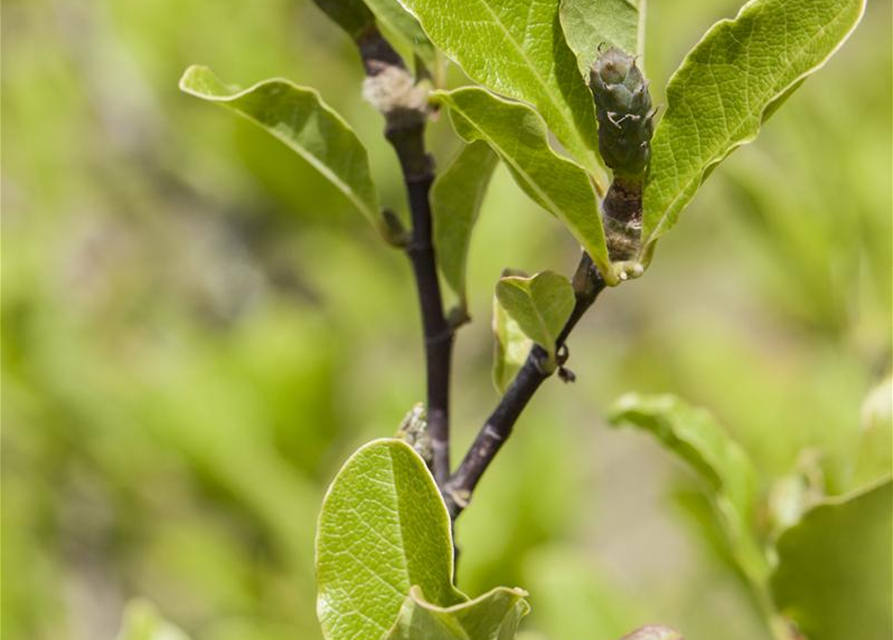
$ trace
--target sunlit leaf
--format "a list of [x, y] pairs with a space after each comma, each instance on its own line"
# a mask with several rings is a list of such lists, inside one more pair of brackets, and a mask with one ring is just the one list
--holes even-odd
[[453, 161], [437, 178], [431, 189], [431, 202], [434, 230], [434, 240], [438, 264], [446, 282], [457, 296], [461, 313], [466, 314], [466, 267], [471, 235], [488, 185], [498, 159], [486, 143], [479, 141], [465, 146]]
[[480, 88], [463, 88], [448, 93], [439, 91], [434, 98], [449, 106], [451, 119], [458, 134], [469, 143], [480, 139], [489, 144], [505, 163], [515, 180], [528, 196], [563, 222], [588, 252], [609, 284], [617, 283], [609, 262], [599, 210], [591, 180], [584, 170], [575, 163], [556, 154], [549, 146], [546, 127], [537, 113], [527, 105], [502, 99]]
[[504, 95], [528, 102], [536, 108], [560, 142], [595, 177], [602, 188], [606, 183], [605, 174], [596, 156], [597, 134], [592, 96], [578, 70], [574, 56], [566, 43], [558, 19], [558, 2], [542, 2], [538, 0], [520, 0], [512, 2], [493, 0], [400, 0], [416, 16], [433, 42], [462, 68], [470, 78]]
[[893, 597], [891, 567], [893, 560], [891, 552], [893, 484], [889, 479], [868, 489], [829, 501], [808, 511], [797, 525], [783, 533], [777, 543], [778, 565], [770, 579], [774, 598], [782, 613], [796, 622], [803, 635], [812, 640], [889, 640], [893, 623], [891, 608]]
[[509, 316], [516, 321], [521, 330], [533, 341], [543, 347], [550, 356], [550, 360], [554, 361], [558, 336], [571, 314], [575, 301], [573, 288], [569, 280], [563, 276], [546, 270], [532, 277], [516, 276], [508, 276], [501, 278], [496, 287], [496, 297]]
[[581, 72], [587, 79], [589, 71], [596, 59], [600, 47], [611, 46], [621, 49], [630, 54], [644, 54], [646, 0], [561, 0], [560, 11], [561, 24], [569, 46], [576, 55]]
[[449, 607], [441, 607], [428, 603], [419, 587], [413, 587], [401, 610], [394, 627], [384, 640], [510, 640], [514, 637], [521, 618], [530, 610], [524, 597], [528, 594], [520, 589], [497, 588], [473, 600]]
[[316, 568], [318, 592], [317, 611], [326, 640], [352, 640], [356, 638], [378, 638], [390, 630], [412, 586], [419, 586], [433, 604], [444, 607], [464, 602], [468, 599], [453, 587], [453, 550], [449, 516], [439, 491], [423, 460], [406, 442], [394, 439], [381, 439], [363, 446], [344, 464], [330, 487], [323, 504], [318, 522]]
[[736, 148], [755, 139], [764, 120], [809, 75], [820, 68], [848, 37], [858, 23], [865, 7], [865, 0], [753, 0], [745, 5], [734, 20], [723, 20], [714, 25], [687, 56], [667, 86], [667, 110], [657, 128], [652, 144], [652, 158], [644, 195], [643, 251], [675, 224], [681, 211], [691, 200], [701, 183], [713, 168]]
[[378, 192], [372, 180], [366, 149], [344, 119], [323, 102], [316, 90], [297, 86], [285, 80], [275, 79], [263, 81], [244, 90], [223, 84], [208, 68], [193, 65], [184, 74], [180, 82], [181, 90], [196, 97], [225, 106], [258, 125], [300, 155], [341, 191], [372, 223], [386, 240], [393, 236], [380, 209]]

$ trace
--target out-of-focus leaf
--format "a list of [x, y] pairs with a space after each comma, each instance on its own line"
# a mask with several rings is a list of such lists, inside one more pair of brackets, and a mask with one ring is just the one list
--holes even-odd
[[662, 626], [650, 625], [641, 628], [621, 638], [621, 640], [684, 640], [681, 634], [668, 627]]
[[333, 21], [337, 24], [355, 40], [359, 38], [370, 26], [374, 25], [375, 18], [363, 0], [313, 0], [316, 5]]
[[498, 298], [494, 293], [493, 304], [493, 316], [492, 325], [495, 341], [492, 377], [495, 386], [500, 393], [504, 392], [524, 363], [533, 345], [533, 341], [526, 335], [517, 322], [506, 311], [500, 303]]
[[517, 276], [508, 276], [501, 278], [496, 287], [496, 297], [509, 316], [513, 318], [528, 337], [547, 351], [551, 360], [554, 364], [557, 338], [572, 312], [575, 301], [573, 288], [568, 278], [546, 270], [531, 277]]
[[758, 584], [763, 584], [768, 570], [767, 560], [754, 534], [752, 526], [756, 487], [756, 476], [751, 462], [745, 453], [723, 430], [705, 410], [689, 406], [674, 396], [666, 395], [648, 397], [635, 394], [627, 394], [619, 399], [609, 414], [609, 422], [616, 427], [630, 426], [642, 429], [652, 434], [668, 449], [694, 470], [707, 484], [710, 498], [733, 555], [745, 575]]
[[317, 611], [326, 640], [344, 640], [379, 637], [390, 630], [411, 588], [418, 585], [436, 606], [450, 606], [464, 602], [468, 599], [453, 587], [453, 550], [449, 516], [433, 478], [419, 455], [405, 441], [383, 438], [363, 446], [344, 464], [329, 489], [320, 512], [316, 541]]
[[476, 141], [464, 147], [453, 161], [437, 178], [431, 189], [431, 202], [434, 230], [434, 240], [438, 264], [446, 282], [457, 296], [461, 313], [467, 316], [466, 285], [466, 266], [472, 231], [480, 210], [484, 195], [497, 162], [497, 157], [485, 142]]
[[372, 180], [366, 149], [343, 118], [325, 104], [315, 90], [301, 87], [280, 79], [266, 80], [244, 90], [223, 84], [207, 67], [191, 66], [184, 74], [180, 82], [181, 90], [196, 97], [225, 106], [258, 125], [296, 152], [336, 186], [361, 211], [386, 239], [391, 239], [392, 235], [381, 210], [377, 189]]
[[603, 46], [613, 46], [631, 54], [643, 55], [646, 8], [646, 0], [562, 0], [560, 7], [560, 20], [568, 45], [576, 55], [581, 72], [588, 78], [589, 71], [598, 55], [599, 48]]
[[855, 486], [864, 485], [890, 474], [893, 469], [893, 377], [889, 376], [871, 390], [863, 403], [859, 444], [855, 468], [854, 479]]
[[745, 5], [734, 20], [723, 20], [714, 25], [687, 56], [668, 84], [666, 112], [658, 126], [652, 144], [652, 157], [644, 194], [643, 251], [674, 225], [681, 211], [690, 201], [709, 172], [736, 148], [755, 139], [763, 122], [810, 74], [819, 69], [847, 38], [858, 23], [865, 7], [865, 0], [753, 0]]
[[610, 266], [600, 214], [591, 180], [584, 170], [575, 163], [556, 154], [549, 145], [546, 128], [540, 116], [527, 105], [503, 99], [481, 88], [464, 88], [448, 92], [434, 93], [435, 97], [449, 107], [451, 119], [458, 134], [468, 142], [482, 140], [491, 146], [506, 164], [515, 180], [528, 196], [563, 222], [588, 252], [609, 284], [616, 284], [617, 280]]
[[578, 70], [573, 54], [566, 43], [558, 21], [558, 2], [541, 2], [537, 0], [520, 0], [513, 2], [500, 2], [496, 0], [402, 0], [403, 4], [417, 17], [435, 45], [456, 61], [470, 78], [504, 95], [530, 103], [537, 109], [563, 146], [594, 176], [602, 188], [606, 183], [605, 172], [600, 166], [596, 153], [597, 133], [592, 96]]
[[134, 600], [126, 606], [122, 628], [118, 635], [116, 640], [189, 640], [188, 636], [179, 629], [162, 618], [155, 606], [144, 600]]
[[796, 623], [804, 636], [812, 640], [889, 640], [892, 626], [891, 603], [893, 599], [891, 568], [893, 561], [891, 554], [891, 504], [893, 483], [888, 479], [866, 490], [828, 501], [806, 513], [798, 524], [781, 535], [777, 543], [778, 565], [771, 577], [772, 592], [779, 610]]
[[386, 640], [512, 640], [522, 617], [530, 610], [525, 598], [527, 594], [522, 590], [499, 587], [473, 600], [449, 607], [439, 607], [426, 601], [420, 588], [413, 587], [402, 608], [393, 629], [385, 636]]

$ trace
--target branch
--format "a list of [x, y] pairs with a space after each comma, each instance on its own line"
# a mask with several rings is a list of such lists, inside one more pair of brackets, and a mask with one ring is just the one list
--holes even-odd
[[[512, 431], [518, 418], [539, 387], [552, 374], [546, 372], [544, 365], [548, 357], [546, 350], [538, 345], [534, 345], [524, 364], [506, 391], [496, 408], [487, 420], [458, 468], [443, 488], [450, 516], [455, 520], [468, 504], [477, 484]], [[572, 313], [556, 341], [557, 353], [563, 353], [562, 366], [567, 357], [565, 342], [570, 333], [604, 288], [605, 284], [595, 268], [589, 255], [584, 252], [573, 278], [576, 301]]]
[[432, 472], [439, 486], [443, 486], [450, 474], [449, 425], [449, 399], [453, 330], [444, 312], [432, 238], [432, 219], [429, 198], [429, 191], [434, 179], [433, 159], [426, 151], [424, 137], [428, 116], [428, 90], [418, 86], [407, 70], [403, 61], [375, 27], [370, 27], [357, 40], [367, 77], [364, 83], [364, 96], [384, 114], [386, 121], [385, 135], [398, 155], [407, 191], [411, 214], [412, 230], [405, 249], [413, 268], [423, 324], [427, 382], [427, 416], [433, 451]]

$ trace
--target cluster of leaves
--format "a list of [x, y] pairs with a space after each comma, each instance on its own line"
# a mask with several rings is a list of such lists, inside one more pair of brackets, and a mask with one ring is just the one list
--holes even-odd
[[[760, 608], [776, 638], [795, 638], [794, 629], [812, 640], [844, 640], [855, 636], [877, 640], [887, 637], [893, 621], [890, 604], [893, 597], [890, 540], [893, 530], [890, 506], [893, 490], [890, 471], [893, 460], [889, 446], [877, 447], [879, 438], [889, 440], [890, 426], [868, 425], [862, 449], [870, 447], [874, 454], [854, 460], [855, 474], [862, 482], [844, 496], [827, 497], [817, 475], [804, 468], [777, 480], [769, 492], [761, 497], [754, 464], [740, 446], [734, 442], [706, 411], [697, 409], [672, 396], [646, 397], [631, 393], [618, 400], [608, 419], [613, 426], [638, 428], [652, 435], [697, 475], [710, 508], [704, 523], [724, 556], [752, 592], [755, 604]], [[893, 389], [887, 381], [877, 392], [889, 395]]]
[[[431, 102], [447, 108], [456, 132], [467, 144], [439, 177], [432, 191], [436, 251], [443, 277], [457, 298], [457, 317], [467, 317], [464, 274], [471, 234], [497, 156], [503, 161], [522, 190], [536, 203], [560, 220], [587, 251], [609, 285], [641, 273], [650, 263], [656, 241], [674, 225], [706, 176], [736, 148], [755, 139], [763, 122], [813, 72], [820, 68], [854, 29], [866, 5], [860, 0], [816, 0], [801, 5], [769, 0], [748, 3], [734, 20], [723, 20], [710, 29], [687, 56], [667, 86], [667, 109], [656, 129], [644, 192], [642, 240], [633, 263], [611, 264], [598, 197], [607, 191], [608, 177], [598, 152], [594, 103], [585, 81], [599, 48], [609, 44], [631, 51], [644, 50], [645, 3], [574, 0], [552, 3], [435, 2], [431, 0], [380, 0], [366, 4], [358, 1], [320, 4], [349, 33], [359, 35], [377, 20], [410, 43], [435, 79], [445, 78], [443, 57], [430, 52], [440, 50], [480, 86], [430, 92]], [[304, 157], [348, 197], [389, 242], [395, 240], [369, 169], [367, 151], [346, 122], [312, 89], [297, 86], [286, 80], [268, 80], [244, 90], [224, 85], [205, 67], [192, 67], [180, 81], [183, 91], [228, 107], [257, 123]], [[557, 153], [549, 142], [551, 132], [568, 155]], [[513, 318], [524, 311], [513, 307], [506, 312]]]
[[[432, 189], [437, 255], [444, 280], [456, 294], [458, 316], [467, 316], [464, 272], [473, 226], [496, 159], [501, 160], [525, 194], [560, 221], [585, 249], [609, 286], [645, 272], [658, 239], [673, 226], [707, 175], [736, 148], [754, 139], [762, 124], [809, 74], [818, 69], [854, 29], [864, 9], [864, 1], [815, 0], [805, 3], [759, 0], [747, 4], [735, 19], [717, 23], [689, 53], [667, 86], [667, 110], [656, 129], [644, 191], [641, 241], [633, 261], [611, 263], [599, 200], [608, 190], [608, 175], [598, 151], [595, 110], [586, 79], [595, 52], [604, 44], [641, 52], [644, 42], [645, 4], [566, 0], [562, 3], [410, 0], [317, 3], [346, 30], [359, 39], [376, 21], [406, 39], [420, 59], [420, 76], [434, 78], [429, 103], [448, 110], [455, 131], [466, 144]], [[453, 587], [450, 517], [422, 460], [406, 445], [395, 440], [372, 443], [355, 454], [337, 477], [324, 504], [318, 535], [319, 616], [328, 640], [361, 636], [397, 638], [511, 638], [527, 608], [522, 591], [500, 588], [472, 601]], [[714, 490], [717, 518], [735, 562], [772, 620], [780, 608], [820, 639], [825, 625], [814, 623], [800, 608], [800, 599], [784, 587], [789, 546], [783, 539], [770, 546], [749, 528], [756, 509], [751, 469], [740, 450], [722, 440], [708, 420], [677, 407], [636, 400], [615, 419], [648, 427], [706, 478]], [[260, 125], [305, 158], [347, 196], [389, 242], [399, 242], [372, 180], [366, 150], [347, 123], [313, 91], [282, 80], [267, 80], [245, 90], [225, 86], [208, 69], [194, 66], [185, 73], [180, 87], [201, 98], [223, 104]], [[497, 285], [493, 316], [497, 341], [496, 384], [504, 390], [534, 342], [547, 350], [549, 367], [556, 367], [556, 338], [570, 316], [575, 296], [569, 280], [545, 271], [532, 277], [508, 273]], [[477, 86], [445, 89], [444, 56], [455, 62]], [[839, 521], [833, 517], [802, 518], [804, 523]], [[865, 496], [889, 490], [889, 483], [869, 489]], [[561, 146], [561, 153], [552, 148], [550, 133]]]

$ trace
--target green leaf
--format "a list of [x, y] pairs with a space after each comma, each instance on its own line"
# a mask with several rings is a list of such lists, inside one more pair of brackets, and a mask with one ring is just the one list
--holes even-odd
[[524, 363], [533, 345], [533, 341], [526, 335], [517, 322], [510, 316], [499, 302], [498, 298], [494, 293], [493, 304], [493, 320], [492, 325], [495, 341], [493, 368], [493, 382], [498, 391], [503, 394]]
[[827, 502], [808, 511], [799, 523], [781, 535], [777, 544], [778, 564], [771, 578], [772, 593], [780, 611], [796, 622], [804, 636], [812, 640], [889, 640], [893, 621], [891, 606], [893, 599], [891, 567], [893, 560], [891, 553], [891, 499], [893, 495], [893, 483], [888, 479], [866, 490]]
[[381, 24], [407, 40], [412, 46], [414, 51], [427, 65], [432, 66], [439, 64], [437, 52], [416, 18], [403, 7], [398, 0], [365, 0], [365, 4], [369, 7]]
[[603, 192], [607, 179], [596, 154], [597, 132], [592, 95], [580, 74], [573, 54], [566, 43], [558, 20], [558, 1], [520, 0], [509, 2], [497, 0], [400, 0], [417, 17], [435, 45], [455, 61], [471, 79], [509, 97], [528, 102], [536, 108], [562, 145], [592, 173]]
[[466, 282], [466, 268], [472, 230], [477, 219], [484, 196], [498, 158], [485, 143], [478, 141], [465, 146], [451, 163], [438, 177], [432, 187], [431, 197], [434, 231], [434, 241], [438, 263], [445, 280], [458, 298], [461, 312], [467, 317]]
[[510, 640], [514, 638], [521, 618], [529, 612], [529, 606], [524, 598], [527, 594], [523, 590], [499, 587], [473, 600], [450, 607], [440, 607], [425, 601], [421, 588], [413, 587], [401, 610], [394, 627], [384, 640]]
[[140, 599], [130, 601], [125, 611], [122, 628], [118, 635], [116, 640], [189, 640], [185, 633], [162, 618], [154, 605], [147, 601]]
[[865, 0], [753, 0], [745, 5], [734, 20], [723, 20], [714, 25], [685, 59], [669, 82], [667, 90], [667, 110], [657, 128], [652, 144], [652, 157], [644, 194], [643, 251], [675, 224], [681, 211], [691, 200], [707, 174], [736, 148], [755, 139], [764, 120], [807, 76], [819, 69], [847, 38], [858, 23], [865, 7]]
[[317, 530], [316, 569], [318, 590], [317, 610], [325, 637], [329, 640], [352, 640], [356, 638], [378, 638], [390, 630], [412, 586], [419, 586], [436, 606], [452, 606], [468, 599], [453, 587], [453, 551], [449, 516], [433, 478], [419, 455], [404, 441], [384, 438], [363, 446], [344, 464], [331, 485], [323, 503]]
[[338, 188], [372, 223], [386, 240], [393, 241], [393, 236], [381, 210], [378, 193], [371, 177], [366, 149], [343, 118], [323, 102], [316, 90], [297, 86], [285, 80], [275, 79], [263, 81], [243, 90], [225, 85], [207, 67], [191, 66], [179, 81], [181, 90], [196, 97], [225, 106], [258, 125], [300, 155]]
[[662, 444], [695, 471], [705, 483], [719, 523], [728, 540], [730, 551], [744, 574], [756, 584], [764, 584], [768, 569], [767, 559], [752, 529], [756, 494], [756, 474], [751, 462], [744, 451], [734, 442], [705, 410], [689, 406], [673, 395], [649, 396], [627, 394], [619, 399], [609, 414], [609, 423], [617, 427], [635, 427], [651, 433]]
[[515, 180], [526, 194], [538, 204], [561, 220], [587, 251], [609, 284], [616, 284], [617, 280], [609, 261], [601, 218], [591, 180], [584, 170], [573, 162], [556, 154], [548, 144], [547, 130], [539, 115], [527, 105], [503, 99], [481, 88], [463, 88], [449, 92], [436, 92], [433, 97], [449, 106], [451, 120], [458, 134], [467, 142], [481, 140], [490, 145], [506, 164]]
[[516, 321], [523, 332], [532, 340], [546, 350], [553, 365], [555, 359], [557, 338], [572, 313], [575, 302], [573, 287], [568, 279], [554, 272], [544, 271], [531, 277], [517, 276], [509, 276], [501, 278], [496, 287], [496, 297], [509, 316]]
[[333, 21], [349, 34], [352, 39], [358, 40], [368, 28], [374, 25], [375, 19], [372, 13], [362, 0], [313, 0], [316, 5]]
[[646, 0], [562, 0], [560, 7], [560, 20], [568, 45], [576, 55], [579, 68], [585, 79], [589, 77], [589, 72], [598, 55], [599, 48], [603, 46], [613, 46], [633, 55], [643, 55], [646, 8]]

